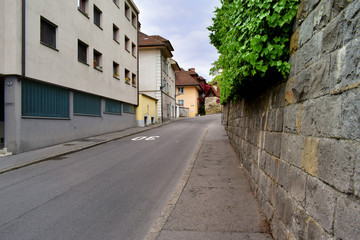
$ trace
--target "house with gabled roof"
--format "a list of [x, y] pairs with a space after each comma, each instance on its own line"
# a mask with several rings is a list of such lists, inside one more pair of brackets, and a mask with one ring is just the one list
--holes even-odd
[[189, 108], [189, 117], [196, 117], [199, 113], [199, 106], [200, 104], [199, 99], [203, 94], [203, 88], [201, 84], [198, 80], [198, 75], [195, 71], [195, 69], [190, 69], [187, 71], [181, 68], [181, 70], [176, 73], [176, 86], [177, 90], [176, 97], [177, 104], [181, 107]]
[[[155, 122], [163, 122], [176, 117], [175, 85], [175, 71], [179, 71], [180, 69], [176, 61], [172, 59], [174, 49], [170, 41], [158, 35], [150, 35], [140, 32], [139, 35], [139, 69], [140, 79], [139, 88], [140, 94], [145, 94], [157, 100], [157, 118]], [[143, 115], [142, 119], [150, 119]], [[147, 123], [143, 124], [147, 126]]]

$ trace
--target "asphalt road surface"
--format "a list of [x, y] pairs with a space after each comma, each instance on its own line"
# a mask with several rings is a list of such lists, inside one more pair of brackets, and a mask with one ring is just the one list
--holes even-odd
[[125, 239], [143, 239], [167, 202], [181, 177], [206, 127], [213, 121], [219, 121], [219, 117], [208, 116], [176, 121], [168, 125], [79, 152], [9, 172], [0, 175], [0, 240], [58, 240]]

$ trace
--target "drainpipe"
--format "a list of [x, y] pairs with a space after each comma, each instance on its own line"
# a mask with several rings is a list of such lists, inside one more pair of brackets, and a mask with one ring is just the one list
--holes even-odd
[[25, 60], [26, 46], [25, 40], [26, 40], [25, 36], [26, 32], [26, 0], [22, 0], [22, 35], [21, 52], [21, 79], [24, 79], [25, 77], [26, 71]]
[[162, 90], [164, 86], [161, 85], [160, 87], [161, 99], [161, 116], [162, 124], [164, 122], [163, 119], [163, 96], [162, 92], [164, 92]]

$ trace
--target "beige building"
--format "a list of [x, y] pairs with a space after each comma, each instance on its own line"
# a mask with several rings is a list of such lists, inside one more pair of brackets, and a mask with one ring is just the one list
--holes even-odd
[[0, 31], [4, 34], [0, 34], [0, 73], [1, 97], [0, 131], [3, 146], [14, 152], [21, 152], [66, 141], [121, 129], [136, 126], [135, 108], [138, 103], [138, 17], [139, 11], [132, 0], [115, 0], [111, 1], [91, 0], [62, 1], [42, 0], [1, 0], [0, 5]]
[[175, 71], [179, 71], [179, 66], [172, 58], [172, 51], [174, 51], [170, 41], [160, 36], [150, 36], [140, 32], [139, 35], [139, 59], [140, 77], [141, 79], [139, 88], [140, 92], [152, 97], [158, 100], [158, 109], [157, 114], [158, 118], [155, 122], [163, 122], [176, 117], [175, 86]]

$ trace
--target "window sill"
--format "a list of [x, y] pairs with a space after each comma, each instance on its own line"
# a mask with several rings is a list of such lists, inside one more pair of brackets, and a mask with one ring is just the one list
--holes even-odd
[[120, 45], [120, 43], [115, 39], [113, 39], [116, 43]]
[[118, 80], [119, 80], [121, 79], [117, 76], [114, 76], [112, 77]]
[[59, 52], [59, 50], [52, 46], [40, 41], [41, 44], [56, 51]]
[[101, 26], [94, 22], [95, 25], [102, 30], [104, 29], [101, 27]]
[[78, 11], [82, 13], [86, 18], [90, 19], [88, 15], [88, 13], [84, 12], [78, 8]]
[[119, 113], [107, 112], [104, 112], [104, 114], [111, 115], [121, 116], [123, 114]]
[[97, 70], [99, 70], [97, 71], [103, 72], [102, 67], [98, 66], [97, 66], [93, 68]]
[[130, 85], [130, 82], [125, 81], [126, 84]]
[[131, 52], [127, 49], [124, 49], [129, 53]]
[[78, 59], [78, 63], [79, 62], [88, 66], [90, 66], [87, 62], [81, 61], [83, 60]]
[[74, 116], [79, 116], [94, 117], [101, 117], [101, 113], [100, 115], [90, 114], [76, 113], [74, 113]]
[[114, 3], [117, 7], [118, 8], [120, 9], [119, 5], [115, 2]]
[[66, 117], [48, 117], [32, 116], [21, 116], [21, 118], [26, 119], [37, 119], [52, 120], [71, 120], [70, 118]]
[[137, 86], [136, 85], [132, 85], [132, 87], [136, 88]]

